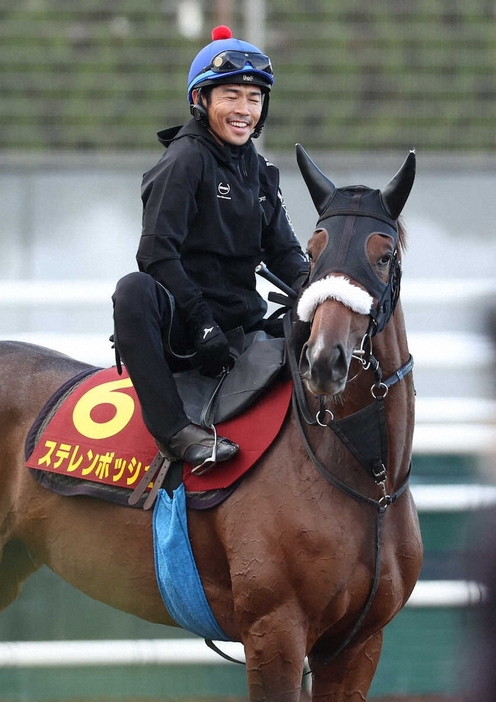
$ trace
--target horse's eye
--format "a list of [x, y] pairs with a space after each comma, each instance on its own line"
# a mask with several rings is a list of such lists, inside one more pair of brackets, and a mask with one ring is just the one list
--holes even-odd
[[391, 262], [392, 254], [386, 254], [379, 259], [378, 264], [379, 266], [384, 267], [388, 266]]

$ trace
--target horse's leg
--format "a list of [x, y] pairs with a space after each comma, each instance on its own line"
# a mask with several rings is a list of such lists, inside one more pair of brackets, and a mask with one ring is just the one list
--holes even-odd
[[310, 655], [309, 660], [310, 667], [313, 671], [312, 676], [312, 702], [363, 702], [367, 699], [367, 695], [378, 665], [382, 646], [383, 633], [381, 629], [359, 645], [349, 647], [332, 662], [319, 668], [319, 657]]
[[245, 650], [250, 702], [296, 702], [300, 700], [306, 641], [306, 635], [303, 625], [303, 618], [297, 603], [290, 600], [264, 608], [264, 601], [269, 603], [273, 595], [266, 586], [257, 590], [256, 596], [250, 596], [251, 604], [259, 610], [259, 615], [254, 617], [249, 615], [249, 609], [240, 615], [246, 622], [247, 626], [242, 624], [242, 638]]
[[19, 522], [24, 518], [24, 510], [19, 507], [19, 496], [22, 491], [22, 482], [25, 477], [17, 467], [24, 469], [23, 458], [24, 432], [19, 419], [19, 414], [14, 408], [14, 404], [5, 400], [5, 389], [9, 380], [5, 378], [0, 378], [0, 386], [2, 390], [0, 417], [0, 583], [0, 612], [9, 606], [20, 594], [24, 581], [42, 565], [34, 556], [18, 536], [17, 530]]
[[[205, 511], [189, 510], [188, 515], [189, 530], [196, 561], [209, 602], [222, 629], [234, 640], [242, 642], [245, 650], [247, 675], [251, 702], [299, 702], [307, 640], [307, 618], [301, 608], [298, 592], [292, 587], [286, 565], [279, 560], [277, 538], [281, 529], [279, 524], [270, 523], [270, 510], [265, 506], [265, 520], [260, 516], [262, 511], [252, 494], [249, 479], [226, 501], [216, 509]], [[277, 491], [271, 487], [263, 486], [257, 490], [269, 495]]]
[[20, 593], [24, 581], [34, 572], [39, 568], [26, 547], [19, 541], [13, 540], [7, 542], [4, 546], [1, 554], [0, 567], [0, 611], [2, 611], [16, 599]]

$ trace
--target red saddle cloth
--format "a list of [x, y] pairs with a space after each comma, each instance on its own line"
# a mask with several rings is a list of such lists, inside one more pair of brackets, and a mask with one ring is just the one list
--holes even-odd
[[[121, 376], [113, 366], [97, 372], [76, 385], [52, 415], [37, 418], [36, 426], [42, 421], [47, 424], [36, 437], [36, 445], [27, 461], [28, 467], [133, 490], [137, 485], [157, 453], [157, 448], [153, 438], [144, 425], [138, 399], [129, 377], [124, 368]], [[197, 492], [229, 487], [256, 462], [273, 442], [280, 430], [288, 409], [292, 388], [292, 381], [278, 382], [243, 414], [216, 426], [218, 433], [238, 443], [240, 447], [239, 454], [230, 461], [220, 464], [203, 476], [192, 476], [190, 465], [184, 464], [183, 479], [187, 490]], [[51, 413], [44, 410], [45, 416]]]

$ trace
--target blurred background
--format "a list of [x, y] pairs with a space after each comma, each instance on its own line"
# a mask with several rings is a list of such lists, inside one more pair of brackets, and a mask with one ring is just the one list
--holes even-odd
[[[410, 244], [405, 257], [402, 296], [415, 366], [417, 412], [412, 485], [419, 510], [426, 554], [421, 580], [405, 610], [386, 629], [384, 651], [372, 689], [372, 699], [457, 699], [474, 686], [470, 671], [478, 657], [478, 608], [482, 587], [467, 562], [487, 509], [495, 503], [495, 363], [490, 331], [496, 285], [496, 6], [493, 0], [253, 0], [78, 0], [0, 0], [0, 337], [37, 342], [101, 366], [114, 363], [108, 337], [112, 331], [111, 295], [117, 278], [136, 268], [135, 255], [141, 228], [140, 177], [162, 154], [155, 132], [187, 121], [186, 79], [190, 63], [218, 23], [230, 25], [234, 35], [254, 43], [271, 56], [276, 76], [267, 124], [256, 148], [280, 167], [286, 203], [303, 246], [313, 231], [317, 215], [295, 165], [294, 144], [301, 141], [322, 170], [339, 186], [358, 182], [380, 188], [392, 177], [412, 147], [418, 151], [418, 177], [404, 214]], [[111, 641], [158, 640], [198, 640], [178, 630], [150, 625], [87, 599], [44, 568], [28, 580], [19, 599], [0, 616], [0, 700], [153, 699], [242, 699], [247, 696], [244, 669], [192, 648], [181, 664], [111, 666], [105, 657]], [[92, 641], [103, 643], [101, 665], [66, 666], [58, 648], [48, 668], [23, 667], [7, 642]]]

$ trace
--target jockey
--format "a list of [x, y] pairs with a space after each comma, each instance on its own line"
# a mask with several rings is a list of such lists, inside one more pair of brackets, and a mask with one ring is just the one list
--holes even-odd
[[164, 457], [187, 460], [200, 475], [217, 462], [228, 460], [237, 453], [239, 446], [192, 423], [186, 415], [172, 372], [198, 366], [203, 374], [215, 377], [230, 365], [229, 346], [225, 333], [240, 326], [246, 332], [262, 329], [275, 336], [282, 336], [281, 322], [263, 319], [268, 306], [256, 291], [255, 268], [262, 260], [273, 273], [296, 290], [308, 273], [309, 266], [294, 233], [279, 189], [279, 170], [258, 154], [251, 140], [260, 134], [268, 111], [269, 95], [274, 79], [270, 59], [252, 44], [233, 38], [228, 27], [218, 27], [212, 31], [213, 41], [201, 50], [192, 63], [188, 78], [188, 97], [192, 118], [184, 126], [167, 129], [157, 134], [166, 151], [156, 165], [144, 175], [142, 184], [143, 226], [137, 256], [138, 270], [119, 280], [113, 297], [116, 347], [128, 371], [140, 402], [144, 421]]

